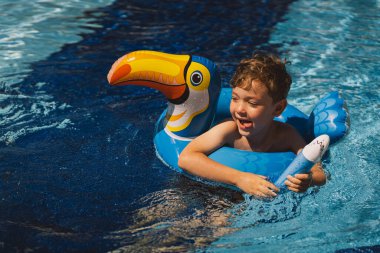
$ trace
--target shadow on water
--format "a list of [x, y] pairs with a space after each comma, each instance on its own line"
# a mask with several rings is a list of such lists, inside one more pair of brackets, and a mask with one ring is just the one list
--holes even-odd
[[[111, 5], [85, 13], [85, 17], [93, 17], [98, 28], [93, 28], [92, 34], [83, 34], [81, 42], [64, 45], [60, 51], [43, 60], [32, 64], [32, 71], [19, 86], [19, 95], [35, 96], [40, 93], [49, 96], [66, 107], [53, 109], [49, 116], [30, 118], [29, 125], [48, 125], [52, 122], [69, 120], [70, 124], [66, 126], [43, 129], [24, 135], [11, 144], [1, 144], [0, 157], [2, 165], [0, 171], [1, 204], [0, 211], [0, 250], [21, 251], [28, 249], [32, 251], [105, 251], [113, 249], [123, 249], [127, 251], [148, 251], [156, 249], [167, 251], [185, 251], [204, 246], [231, 230], [224, 212], [242, 200], [241, 195], [229, 190], [211, 187], [189, 180], [165, 167], [156, 157], [152, 142], [155, 121], [166, 106], [166, 100], [156, 91], [140, 87], [117, 88], [108, 86], [106, 79], [107, 72], [117, 58], [128, 52], [141, 49], [157, 50], [172, 53], [197, 54], [213, 59], [219, 66], [226, 86], [235, 66], [242, 57], [249, 56], [254, 49], [265, 49], [276, 50], [278, 45], [268, 45], [268, 39], [274, 25], [282, 19], [291, 1], [206, 1], [186, 1], [179, 3], [168, 1], [117, 1]], [[22, 102], [25, 106], [33, 102], [26, 99]]]

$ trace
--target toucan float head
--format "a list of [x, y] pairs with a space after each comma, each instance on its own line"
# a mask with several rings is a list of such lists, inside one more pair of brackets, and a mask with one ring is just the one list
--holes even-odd
[[197, 135], [206, 130], [211, 124], [220, 89], [220, 78], [215, 64], [203, 57], [186, 55], [177, 55], [151, 51], [135, 51], [122, 57], [115, 62], [108, 74], [108, 80], [111, 85], [139, 85], [153, 88], [162, 92], [170, 102], [168, 111], [166, 128], [170, 131], [181, 136], [192, 137]]

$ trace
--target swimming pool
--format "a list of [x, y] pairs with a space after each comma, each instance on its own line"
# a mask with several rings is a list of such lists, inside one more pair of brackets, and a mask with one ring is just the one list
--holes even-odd
[[[62, 3], [22, 0], [17, 3], [2, 1], [0, 48], [0, 252], [21, 250], [65, 252], [69, 251], [126, 252], [160, 251], [169, 252], [197, 251], [216, 252], [329, 252], [360, 247], [373, 247], [380, 244], [379, 190], [379, 136], [380, 80], [379, 67], [380, 54], [379, 1], [244, 1], [229, 2], [225, 1], [184, 1], [177, 3], [166, 1], [66, 1]], [[155, 121], [166, 106], [165, 99], [156, 91], [140, 87], [116, 88], [107, 86], [106, 75], [113, 61], [126, 52], [141, 49], [148, 49], [174, 53], [188, 53], [202, 55], [214, 60], [220, 68], [223, 82], [226, 86], [238, 61], [258, 48], [276, 51], [291, 61], [290, 71], [294, 80], [288, 101], [308, 113], [316, 101], [328, 91], [338, 89], [346, 100], [351, 114], [351, 133], [333, 148], [325, 167], [330, 178], [327, 184], [304, 195], [286, 194], [271, 202], [255, 200], [239, 193], [194, 182], [168, 169], [156, 157], [152, 141]]]

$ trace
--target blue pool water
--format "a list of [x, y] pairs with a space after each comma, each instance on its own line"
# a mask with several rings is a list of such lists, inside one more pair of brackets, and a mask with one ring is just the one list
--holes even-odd
[[[9, 252], [25, 251], [32, 252], [188, 252], [354, 252], [357, 248], [378, 253], [380, 242], [380, 165], [379, 139], [380, 79], [380, 1], [289, 1], [182, 1], [178, 3], [167, 1], [76, 1], [19, 1], [0, 2], [0, 170], [0, 251]], [[187, 53], [205, 56], [216, 62], [220, 69], [225, 87], [239, 60], [250, 55], [254, 49], [265, 49], [276, 52], [291, 61], [290, 71], [294, 80], [288, 101], [305, 112], [310, 112], [315, 102], [329, 90], [338, 90], [346, 100], [351, 116], [351, 132], [345, 139], [330, 149], [330, 155], [324, 166], [330, 179], [326, 185], [302, 195], [287, 193], [272, 201], [257, 200], [230, 190], [204, 185], [186, 178], [169, 169], [156, 157], [153, 145], [154, 123], [167, 104], [161, 93], [140, 87], [109, 87], [105, 78], [110, 67], [120, 55], [140, 48], [175, 53]]]

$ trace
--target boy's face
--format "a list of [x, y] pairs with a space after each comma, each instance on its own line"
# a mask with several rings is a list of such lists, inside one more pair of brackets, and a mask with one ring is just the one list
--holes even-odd
[[251, 137], [261, 134], [265, 134], [271, 125], [274, 117], [279, 115], [282, 111], [284, 106], [286, 105], [286, 101], [281, 101], [277, 103], [273, 103], [273, 99], [269, 96], [267, 88], [261, 83], [253, 79], [250, 91], [237, 87], [233, 88], [230, 109], [231, 114], [238, 127], [239, 132], [242, 136]]

